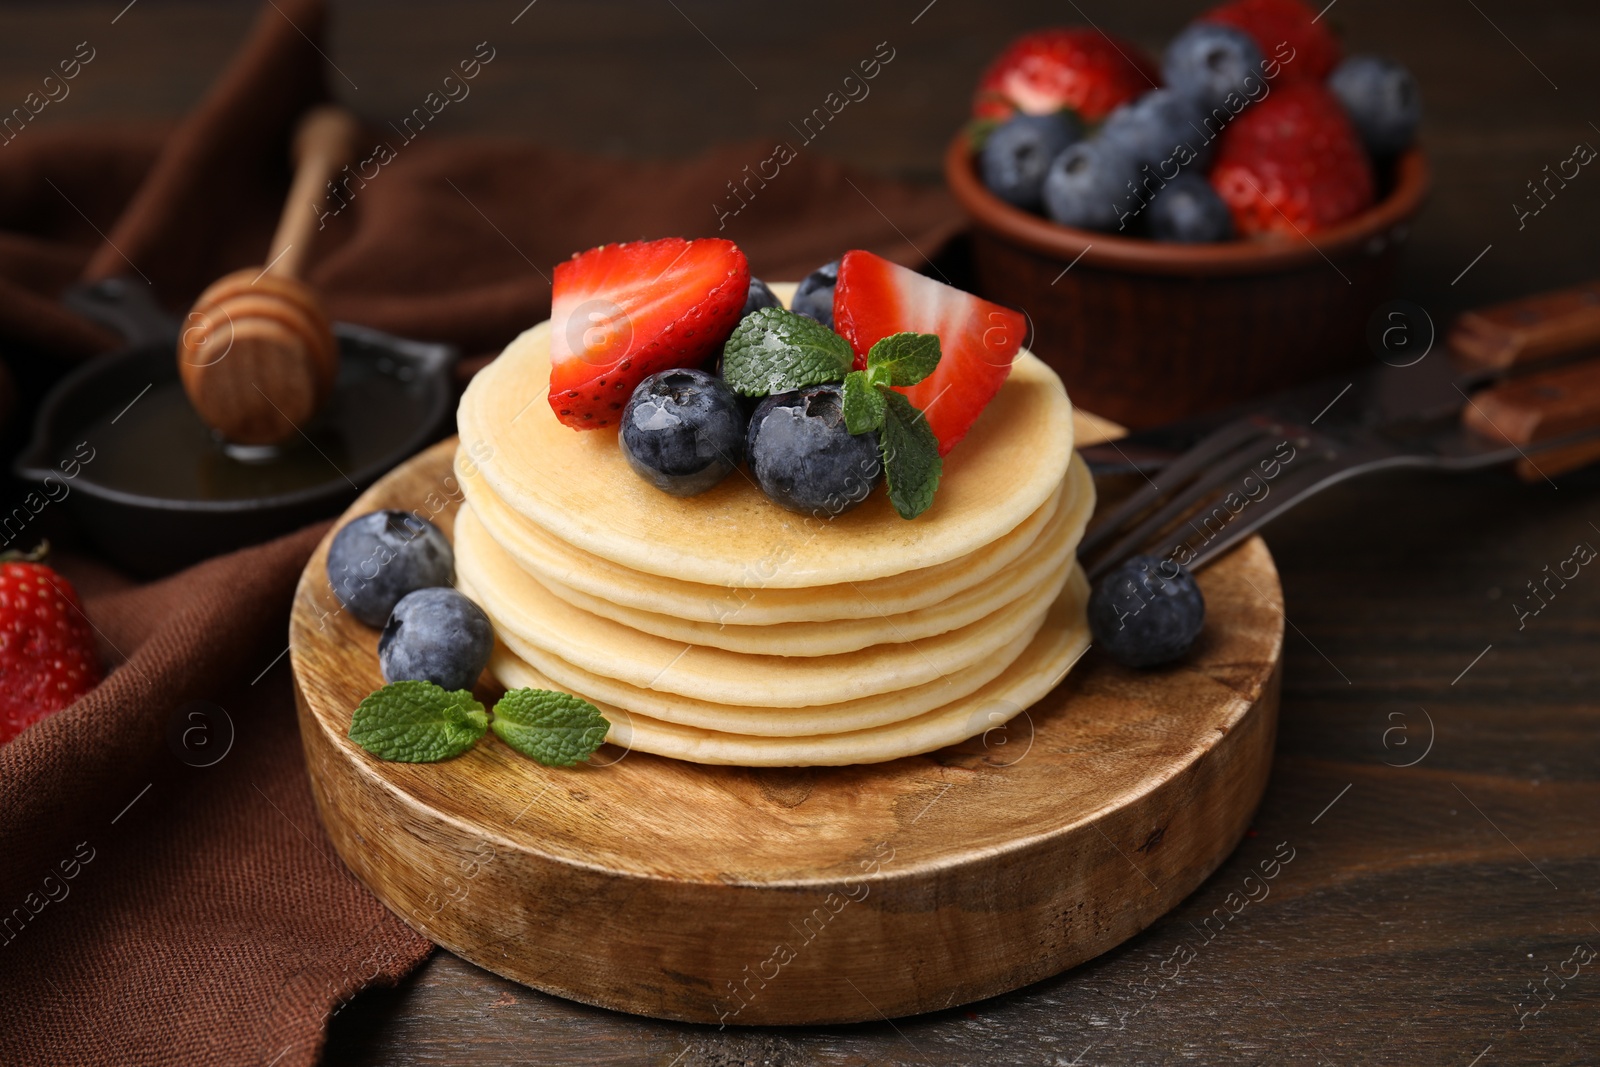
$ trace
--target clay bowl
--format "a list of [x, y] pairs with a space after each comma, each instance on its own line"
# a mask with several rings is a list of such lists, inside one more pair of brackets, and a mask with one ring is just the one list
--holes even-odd
[[1379, 172], [1381, 200], [1360, 215], [1305, 239], [1243, 240], [1207, 245], [1177, 245], [1065, 227], [1005, 203], [984, 188], [965, 133], [953, 139], [944, 158], [947, 185], [970, 218], [973, 269], [980, 294], [1026, 311], [1032, 322], [1032, 349], [1059, 372], [1076, 404], [1132, 428], [1144, 428], [1234, 404], [1371, 360], [1364, 338], [1368, 318], [1391, 294], [1401, 247], [1430, 187], [1429, 167], [1416, 147]]

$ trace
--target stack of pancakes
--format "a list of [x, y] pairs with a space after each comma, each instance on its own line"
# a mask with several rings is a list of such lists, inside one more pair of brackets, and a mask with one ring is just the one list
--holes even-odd
[[993, 730], [1054, 688], [1087, 646], [1086, 583], [1074, 551], [1095, 503], [1092, 480], [1074, 452], [1071, 406], [1055, 373], [1024, 350], [1003, 389], [949, 457], [933, 507], [913, 521], [899, 518], [880, 487], [861, 506], [833, 518], [793, 514], [766, 498], [741, 467], [708, 493], [680, 499], [658, 491], [629, 468], [613, 430], [577, 432], [558, 424], [547, 402], [549, 323], [525, 332], [473, 381], [460, 404], [456, 472], [466, 498], [454, 526], [458, 587], [487, 611], [498, 639], [490, 670], [505, 687], [559, 688], [594, 702], [612, 725], [608, 741], [639, 750], [698, 762], [758, 766], [832, 765], [877, 762], [939, 748]]

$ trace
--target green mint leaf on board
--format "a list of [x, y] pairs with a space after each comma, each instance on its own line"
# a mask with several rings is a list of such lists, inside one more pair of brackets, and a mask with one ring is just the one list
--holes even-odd
[[880, 390], [874, 387], [866, 373], [852, 370], [844, 379], [842, 394], [842, 411], [847, 430], [854, 436], [877, 429], [884, 424], [886, 402]]
[[942, 471], [937, 439], [919, 410], [900, 393], [883, 389], [879, 394], [886, 401], [885, 420], [879, 437], [888, 494], [891, 503], [902, 518], [911, 520], [931, 506]]
[[940, 360], [941, 353], [939, 337], [934, 334], [903, 332], [887, 336], [876, 342], [868, 352], [867, 369], [877, 385], [885, 374], [888, 380], [880, 383], [893, 386], [910, 386], [920, 382], [933, 372]]
[[723, 379], [732, 390], [744, 396], [764, 396], [827, 382], [840, 382], [852, 368], [855, 356], [848, 342], [837, 333], [813, 320], [780, 308], [763, 308], [745, 317], [735, 329], [723, 348]]
[[407, 680], [391, 683], [367, 696], [355, 709], [348, 737], [379, 759], [404, 762], [433, 762], [453, 757], [467, 750], [483, 735], [487, 727], [487, 712], [467, 691], [448, 691], [428, 681]]
[[491, 728], [502, 741], [518, 752], [548, 766], [570, 766], [587, 759], [604, 741], [610, 725], [593, 704], [567, 693], [534, 689], [509, 690], [495, 706]]

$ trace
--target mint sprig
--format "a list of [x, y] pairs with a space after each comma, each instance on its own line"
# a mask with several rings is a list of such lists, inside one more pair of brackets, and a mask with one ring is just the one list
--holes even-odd
[[851, 434], [856, 435], [872, 431], [883, 425], [885, 414], [885, 400], [882, 392], [870, 382], [867, 375], [861, 372], [852, 371], [845, 378], [842, 391], [842, 412], [846, 427]]
[[589, 757], [604, 741], [610, 725], [594, 705], [570, 694], [538, 689], [511, 689], [494, 705], [492, 722], [488, 713], [469, 691], [448, 691], [428, 681], [404, 680], [388, 684], [366, 697], [354, 711], [348, 737], [379, 759], [403, 762], [438, 762], [466, 752], [490, 729], [511, 748], [547, 766], [571, 766]]
[[881, 391], [886, 403], [885, 421], [879, 435], [886, 484], [890, 501], [903, 519], [915, 518], [931, 505], [942, 474], [942, 462], [937, 439], [928, 425], [923, 413], [900, 393], [887, 389]]
[[934, 371], [941, 358], [940, 339], [934, 334], [903, 332], [886, 336], [874, 344], [869, 351], [866, 364], [868, 376], [877, 384], [896, 386], [908, 386], [918, 384]]
[[933, 334], [897, 333], [877, 341], [868, 352], [866, 370], [849, 372], [843, 383], [843, 414], [847, 429], [854, 435], [877, 430], [890, 502], [903, 519], [915, 518], [930, 506], [943, 470], [937, 440], [921, 411], [892, 387], [918, 384], [934, 371], [940, 359], [939, 338]]
[[513, 749], [548, 766], [570, 766], [587, 759], [604, 741], [610, 725], [594, 705], [573, 695], [548, 690], [520, 689], [510, 691], [495, 705], [492, 726], [495, 735]]
[[448, 691], [428, 681], [408, 680], [391, 683], [369, 695], [355, 708], [348, 737], [380, 759], [403, 762], [437, 762], [466, 752], [485, 732], [488, 720], [484, 707], [467, 691]]
[[853, 366], [854, 355], [848, 341], [819, 322], [780, 308], [763, 308], [743, 318], [723, 347], [722, 377], [729, 387], [743, 396], [764, 396], [828, 382], [840, 382]]

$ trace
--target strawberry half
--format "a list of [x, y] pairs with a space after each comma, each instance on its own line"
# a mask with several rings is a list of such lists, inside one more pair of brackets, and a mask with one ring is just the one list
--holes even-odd
[[737, 323], [750, 285], [746, 256], [730, 241], [714, 238], [692, 240], [668, 239], [599, 246], [555, 266], [552, 293], [551, 372], [549, 401], [560, 422], [577, 430], [611, 426], [641, 380], [665, 368], [700, 366], [719, 349]]
[[851, 250], [841, 258], [834, 300], [835, 329], [853, 346], [858, 370], [865, 367], [867, 351], [881, 338], [899, 332], [933, 333], [940, 338], [941, 358], [934, 372], [921, 382], [898, 390], [923, 412], [944, 456], [963, 439], [976, 419], [1001, 388], [1025, 336], [1026, 322], [1024, 315], [919, 274], [866, 251]]
[[1019, 110], [1029, 114], [1048, 114], [1068, 107], [1086, 122], [1097, 122], [1117, 106], [1159, 85], [1159, 70], [1136, 45], [1086, 28], [1053, 28], [1031, 32], [1013, 42], [993, 61], [980, 80], [972, 110], [976, 118], [1003, 121]]
[[1243, 112], [1222, 132], [1210, 181], [1229, 206], [1240, 234], [1278, 233], [1293, 236], [1315, 232], [1353, 216], [1372, 204], [1376, 190], [1370, 160], [1338, 99], [1317, 82], [1302, 82], [1279, 86]]
[[[1225, 25], [1241, 30], [1253, 39], [1267, 59], [1277, 59], [1281, 66], [1280, 80], [1284, 84], [1297, 81], [1323, 82], [1340, 60], [1342, 52], [1339, 42], [1315, 11], [1300, 0], [1233, 0], [1199, 16], [1195, 21]], [[1291, 53], [1278, 54], [1286, 44], [1292, 51], [1293, 58], [1286, 58]]]

